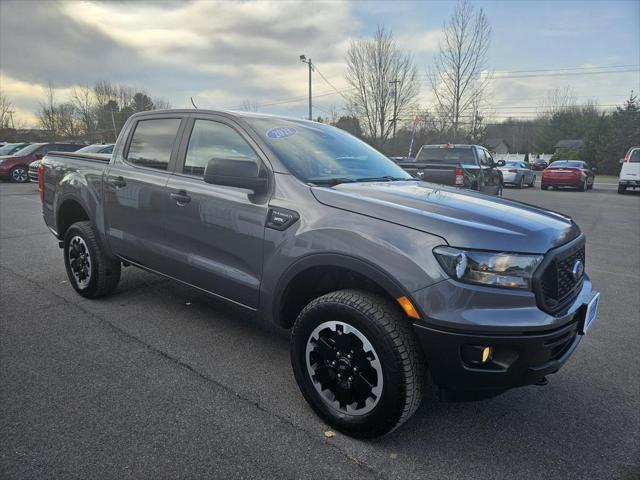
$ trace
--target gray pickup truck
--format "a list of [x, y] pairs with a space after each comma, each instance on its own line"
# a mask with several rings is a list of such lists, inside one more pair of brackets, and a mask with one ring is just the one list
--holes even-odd
[[120, 134], [111, 157], [50, 152], [39, 166], [39, 183], [45, 223], [59, 241], [70, 283], [83, 297], [96, 298], [115, 291], [123, 266], [136, 266], [183, 283], [254, 312], [262, 318], [292, 330], [291, 359], [296, 380], [309, 405], [333, 427], [352, 436], [369, 437], [387, 433], [406, 421], [419, 407], [428, 370], [445, 400], [488, 398], [513, 387], [543, 383], [564, 364], [595, 317], [598, 298], [585, 271], [585, 237], [570, 217], [480, 193], [426, 183], [414, 178], [377, 151], [342, 130], [313, 122], [248, 113], [194, 110], [144, 112], [131, 117]]
[[501, 196], [504, 188], [503, 175], [499, 168], [505, 165], [504, 161], [495, 161], [489, 151], [479, 145], [441, 144], [443, 145], [423, 145], [419, 150], [415, 158], [411, 161], [405, 160], [397, 162], [403, 169], [417, 178], [424, 181], [474, 190], [493, 195]]

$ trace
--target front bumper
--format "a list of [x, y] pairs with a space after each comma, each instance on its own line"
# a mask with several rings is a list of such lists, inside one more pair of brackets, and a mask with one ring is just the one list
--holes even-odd
[[[546, 376], [558, 371], [571, 355], [580, 341], [582, 324], [586, 310], [586, 305], [593, 295], [590, 279], [585, 275], [583, 286], [573, 303], [558, 317], [538, 309], [532, 292], [496, 292], [495, 288], [471, 286], [448, 280], [413, 294], [425, 314], [425, 320], [414, 322], [414, 330], [422, 346], [434, 384], [439, 386], [444, 398], [450, 400], [463, 400], [489, 398], [512, 388], [543, 382]], [[491, 346], [491, 359], [483, 365], [473, 366], [463, 358], [465, 348], [471, 346]]]

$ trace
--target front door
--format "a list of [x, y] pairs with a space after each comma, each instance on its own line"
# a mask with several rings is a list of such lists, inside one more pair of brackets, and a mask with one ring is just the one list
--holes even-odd
[[494, 162], [493, 158], [487, 150], [480, 149], [478, 153], [479, 153], [482, 176], [482, 186], [480, 190], [485, 193], [494, 195], [498, 193], [500, 185], [500, 179], [501, 175]]
[[252, 160], [266, 168], [251, 139], [236, 125], [222, 117], [202, 117], [192, 119], [187, 127], [177, 166], [167, 185], [168, 193], [173, 196], [166, 220], [166, 247], [171, 253], [171, 261], [166, 264], [171, 276], [238, 303], [254, 308], [258, 306], [259, 288], [262, 270], [264, 229], [268, 210], [268, 194], [256, 195], [245, 189], [209, 184], [202, 181], [205, 168], [210, 158], [216, 158]]
[[106, 237], [112, 251], [118, 255], [153, 270], [162, 271], [164, 253], [163, 244], [165, 214], [170, 205], [166, 186], [169, 170], [177, 151], [177, 141], [182, 119], [174, 117], [146, 119], [142, 118], [131, 127], [132, 135], [121, 151], [115, 153], [114, 163], [107, 170], [104, 175], [104, 197], [105, 227]]

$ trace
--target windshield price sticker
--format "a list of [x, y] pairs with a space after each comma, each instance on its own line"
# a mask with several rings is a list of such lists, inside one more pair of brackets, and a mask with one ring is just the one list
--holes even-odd
[[286, 138], [294, 135], [298, 132], [295, 128], [287, 127], [277, 127], [267, 131], [266, 136], [271, 139], [277, 139]]

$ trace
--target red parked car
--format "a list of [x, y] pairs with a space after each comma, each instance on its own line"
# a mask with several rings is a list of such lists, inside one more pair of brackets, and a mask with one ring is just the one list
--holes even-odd
[[595, 168], [590, 168], [586, 162], [579, 160], [559, 160], [551, 163], [549, 167], [544, 170], [542, 175], [541, 188], [546, 191], [549, 187], [572, 187], [581, 191], [585, 191], [593, 188]]
[[34, 143], [16, 152], [12, 155], [0, 156], [0, 178], [9, 179], [15, 182], [22, 183], [29, 182], [28, 169], [29, 164], [34, 161], [42, 158], [50, 151], [74, 152], [83, 146], [74, 144], [62, 143]]
[[543, 159], [537, 158], [539, 159], [535, 159], [531, 165], [531, 169], [534, 170], [539, 170], [537, 171], [543, 170], [547, 168], [549, 164]]

